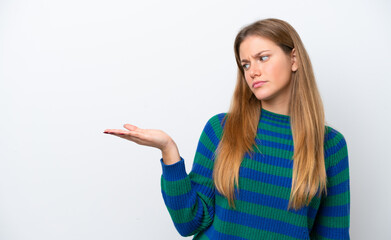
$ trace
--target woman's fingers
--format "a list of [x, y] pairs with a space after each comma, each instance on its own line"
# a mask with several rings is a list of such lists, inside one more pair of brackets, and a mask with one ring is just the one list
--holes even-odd
[[124, 124], [124, 125], [122, 126], [128, 130], [130, 131], [128, 131], [119, 129], [107, 129], [103, 132], [105, 133], [118, 134], [123, 135], [121, 134], [126, 134], [130, 132], [138, 131], [142, 131], [143, 130], [134, 125], [128, 124]]
[[138, 138], [142, 137], [142, 133], [133, 131], [128, 131], [116, 129], [108, 129], [103, 132], [105, 133], [114, 135], [123, 136], [130, 136]]
[[171, 138], [164, 132], [160, 130], [152, 129], [142, 129], [130, 124], [124, 124], [124, 127], [128, 130], [112, 129], [107, 129], [103, 132], [110, 134], [129, 140], [141, 145], [145, 145], [162, 149], [171, 141]]
[[107, 129], [103, 132], [105, 133], [120, 137], [134, 142], [138, 144], [145, 145], [154, 145], [153, 141], [151, 141], [151, 137], [148, 133], [148, 131], [143, 131], [143, 129], [138, 128], [135, 126], [129, 124], [125, 124], [127, 129], [132, 130], [130, 131], [126, 130], [114, 129]]
[[103, 132], [105, 133], [112, 134], [116, 134], [120, 135], [125, 134], [130, 131], [126, 131], [117, 129], [107, 129]]

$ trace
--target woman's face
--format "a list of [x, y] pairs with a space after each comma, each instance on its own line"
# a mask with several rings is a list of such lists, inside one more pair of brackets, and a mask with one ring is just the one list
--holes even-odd
[[282, 49], [271, 40], [257, 36], [247, 36], [240, 45], [239, 50], [240, 57], [242, 68], [244, 72], [246, 81], [249, 87], [256, 97], [258, 99], [262, 101], [262, 105], [267, 104], [279, 105], [288, 104], [290, 99], [290, 91], [291, 75], [292, 71], [296, 71], [297, 67], [295, 53], [294, 49], [290, 55], [290, 56], [284, 53]]

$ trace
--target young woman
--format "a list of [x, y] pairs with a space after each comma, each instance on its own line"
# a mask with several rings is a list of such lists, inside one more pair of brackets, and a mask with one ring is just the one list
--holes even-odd
[[162, 151], [161, 163], [163, 170], [161, 181], [163, 198], [177, 230], [183, 236], [195, 235], [195, 239], [349, 239], [350, 208], [349, 172], [347, 147], [343, 134], [325, 124], [324, 110], [309, 57], [298, 34], [290, 24], [278, 19], [270, 18], [255, 22], [243, 28], [236, 36], [234, 48], [238, 70], [236, 87], [229, 112], [215, 115], [206, 124], [200, 138], [191, 172], [187, 174], [175, 143], [167, 134], [160, 130], [141, 129], [129, 124], [123, 126], [128, 130], [108, 129], [104, 132], [144, 145], [155, 147]]

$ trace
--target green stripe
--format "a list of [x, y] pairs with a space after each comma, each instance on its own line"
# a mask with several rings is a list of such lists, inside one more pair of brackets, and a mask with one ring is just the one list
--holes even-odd
[[267, 231], [262, 230], [253, 228], [238, 224], [235, 223], [225, 222], [218, 218], [218, 216], [215, 216], [214, 221], [214, 228], [218, 231], [227, 234], [243, 238], [250, 239], [277, 239], [292, 240], [296, 240], [297, 238], [290, 237], [285, 235]]
[[292, 178], [292, 169], [290, 168], [286, 168], [272, 165], [263, 163], [246, 158], [242, 161], [241, 167], [249, 168], [250, 169], [265, 173], [270, 174], [277, 176]]
[[[291, 129], [287, 128], [280, 128], [282, 127], [266, 124], [261, 124], [257, 127], [260, 129], [273, 132], [276, 133], [284, 134], [288, 134], [288, 135], [292, 134], [292, 133]], [[279, 123], [275, 122], [278, 124], [281, 124]]]
[[[239, 200], [235, 201], [236, 206], [236, 210], [245, 213], [260, 217], [272, 219], [291, 224], [295, 226], [302, 227], [307, 227], [307, 216], [295, 214], [295, 213], [285, 210], [278, 209], [266, 206], [260, 205]], [[222, 206], [225, 210], [231, 210], [226, 207]], [[219, 201], [228, 201], [223, 199], [219, 199]], [[221, 196], [217, 195], [216, 198], [222, 198]]]
[[219, 119], [217, 115], [215, 115], [211, 120], [211, 122], [210, 122], [215, 134], [217, 137], [217, 138], [221, 140], [221, 136], [223, 132], [223, 128], [222, 127]]
[[203, 133], [201, 136], [200, 141], [209, 151], [214, 152], [217, 146], [215, 146], [209, 138], [206, 133]]
[[322, 218], [319, 218], [318, 224], [319, 224], [326, 227], [333, 228], [344, 228], [349, 227], [349, 223], [350, 221], [349, 216], [339, 217], [330, 217], [322, 216]]
[[[198, 208], [198, 201], [196, 201], [194, 205], [195, 206], [193, 206], [189, 208], [184, 208], [176, 210], [172, 209], [168, 207], [167, 208], [173, 221], [178, 224], [186, 223], [192, 221], [194, 218], [197, 212]], [[213, 204], [213, 200], [207, 197], [201, 193], [198, 193], [205, 203], [203, 203], [204, 213], [207, 217], [208, 218], [210, 218], [208, 211], [206, 206], [209, 205]], [[204, 204], [206, 203], [207, 205]]]
[[347, 191], [346, 192], [338, 194], [339, 195], [327, 196], [327, 197], [322, 205], [330, 207], [333, 206], [338, 206], [345, 205], [349, 203], [350, 203], [350, 193], [351, 192]]
[[266, 140], [271, 142], [283, 144], [293, 146], [294, 143], [293, 140], [285, 139], [273, 136], [270, 136], [261, 134], [257, 134], [257, 139], [261, 140], [261, 144], [262, 142], [262, 140]]
[[330, 167], [332, 167], [336, 165], [343, 159], [346, 157], [347, 157], [348, 153], [347, 154], [346, 146], [345, 146], [335, 153], [327, 157], [330, 159]]
[[[290, 126], [290, 121], [288, 119], [280, 118], [272, 116], [271, 117], [268, 113], [267, 115], [267, 119], [265, 118], [261, 119], [265, 122], [270, 122], [275, 123], [286, 126]], [[261, 116], [262, 118], [262, 114], [261, 112]]]
[[263, 146], [259, 146], [261, 153], [267, 154], [269, 156], [281, 158], [283, 158], [287, 160], [291, 160], [293, 156], [293, 152], [292, 151], [275, 148], [271, 147]]
[[328, 187], [331, 187], [339, 184], [343, 182], [344, 182], [349, 179], [349, 170], [347, 167], [346, 169], [336, 175], [332, 177], [328, 178], [329, 183]]
[[190, 178], [188, 177], [185, 178], [177, 181], [169, 181], [165, 180], [163, 176], [161, 178], [161, 187], [164, 192], [169, 196], [176, 196], [185, 194], [191, 191], [191, 185]]
[[291, 192], [291, 188], [287, 188], [265, 183], [259, 182], [249, 179], [241, 177], [239, 177], [239, 189], [241, 189], [253, 192], [271, 196], [281, 198], [288, 200], [289, 200], [290, 192]]
[[213, 171], [214, 161], [206, 157], [200, 153], [198, 152], [196, 152], [196, 154], [195, 158], [197, 158], [197, 164], [198, 164], [204, 167], [209, 169], [209, 170]]

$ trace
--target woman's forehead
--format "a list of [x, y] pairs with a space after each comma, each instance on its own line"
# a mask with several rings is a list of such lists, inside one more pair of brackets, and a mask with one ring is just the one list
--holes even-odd
[[272, 51], [279, 47], [274, 43], [274, 42], [266, 38], [258, 36], [250, 36], [245, 38], [242, 42], [239, 47], [239, 54], [241, 59], [246, 58], [251, 56], [255, 56], [259, 53], [265, 51]]

